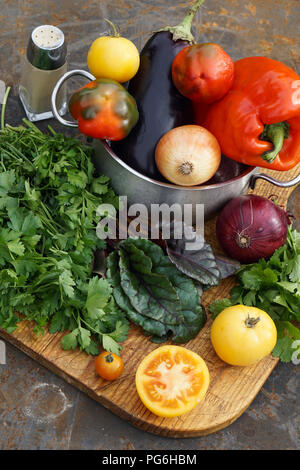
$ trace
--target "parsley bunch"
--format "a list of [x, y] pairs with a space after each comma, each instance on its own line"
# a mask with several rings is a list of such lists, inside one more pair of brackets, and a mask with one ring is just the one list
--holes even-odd
[[122, 310], [116, 305], [109, 281], [92, 276], [93, 251], [104, 247], [104, 242], [97, 238], [95, 228], [99, 218], [96, 211], [100, 203], [117, 204], [117, 197], [109, 185], [109, 179], [105, 176], [93, 177], [94, 169], [91, 159], [92, 149], [75, 139], [56, 133], [49, 126], [50, 134], [45, 134], [28, 121], [24, 120], [26, 125], [17, 127], [5, 126], [0, 131], [0, 327], [12, 333], [20, 319], [18, 313], [35, 324], [34, 332], [41, 335], [49, 321], [51, 333], [69, 330], [62, 340], [63, 349], [80, 348], [90, 354], [97, 354], [99, 341], [108, 350], [117, 353], [121, 350], [119, 343], [125, 340], [128, 332], [128, 323]]
[[257, 263], [243, 266], [237, 273], [237, 280], [239, 284], [232, 289], [230, 294], [230, 298], [215, 301], [210, 306], [210, 310], [214, 318], [225, 308], [233, 305], [240, 304], [257, 307], [265, 311], [271, 316], [275, 323], [277, 328], [278, 338], [277, 343], [273, 351], [273, 355], [280, 358], [283, 362], [290, 362], [296, 353], [297, 340], [300, 340], [300, 331], [296, 324], [300, 321], [300, 232], [289, 228], [286, 244], [276, 250], [272, 257], [268, 260], [262, 259]]

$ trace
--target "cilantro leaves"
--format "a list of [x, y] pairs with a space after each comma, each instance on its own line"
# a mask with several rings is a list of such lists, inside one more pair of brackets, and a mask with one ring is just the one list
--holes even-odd
[[277, 329], [278, 336], [277, 343], [273, 351], [273, 355], [280, 358], [284, 362], [290, 362], [295, 351], [292, 344], [296, 341], [300, 339], [300, 329], [292, 323], [295, 322], [300, 322], [300, 233], [293, 229], [289, 228], [288, 236], [286, 244], [278, 249], [268, 261], [262, 259], [257, 263], [243, 266], [237, 273], [237, 280], [239, 284], [232, 289], [230, 294], [230, 298], [215, 301], [209, 307], [214, 319], [224, 308], [238, 304], [242, 304], [259, 308], [267, 312], [275, 322]]
[[69, 331], [62, 339], [62, 348], [69, 349], [80, 348], [90, 354], [99, 354], [99, 344], [110, 351], [119, 353], [121, 348], [119, 343], [125, 340], [128, 332], [128, 322], [123, 311], [117, 306], [112, 294], [112, 289], [108, 281], [92, 276], [93, 251], [104, 247], [104, 243], [97, 238], [95, 228], [99, 219], [96, 210], [100, 203], [111, 203], [117, 207], [117, 199], [106, 176], [93, 177], [94, 168], [91, 162], [92, 149], [76, 140], [56, 133], [50, 128], [51, 134], [45, 134], [32, 124], [25, 120], [27, 125], [14, 128], [7, 126], [0, 131], [0, 317], [0, 327], [12, 333], [20, 319], [16, 312], [35, 323], [35, 332], [42, 335], [47, 324], [51, 333]]

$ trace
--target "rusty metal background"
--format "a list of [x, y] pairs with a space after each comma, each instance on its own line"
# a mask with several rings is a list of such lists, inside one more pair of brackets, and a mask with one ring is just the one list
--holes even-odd
[[[47, 370], [12, 347], [7, 345], [7, 365], [0, 365], [0, 449], [151, 449], [155, 450], [184, 449], [300, 449], [299, 388], [299, 367], [292, 364], [279, 364], [247, 411], [234, 423], [226, 429], [206, 437], [174, 440], [151, 435], [135, 429]], [[168, 24], [177, 24], [192, 1], [177, 0], [91, 0], [84, 2], [77, 0], [0, 0], [0, 79], [13, 87], [5, 119], [12, 125], [19, 124], [24, 115], [17, 96], [17, 88], [28, 37], [34, 27], [44, 23], [57, 25], [64, 31], [68, 45], [69, 68], [86, 68], [86, 56], [90, 43], [107, 29], [104, 18], [108, 18], [119, 25], [123, 34], [133, 40], [140, 49], [153, 30]], [[282, 61], [296, 69], [300, 74], [300, 0], [207, 0], [195, 20], [195, 33], [198, 40], [218, 42], [235, 59], [252, 55], [265, 55]], [[296, 190], [290, 199], [289, 208], [296, 216], [299, 230], [300, 210], [300, 191]], [[56, 129], [63, 130], [57, 123], [50, 120], [51, 125]], [[46, 128], [48, 121], [38, 124], [42, 129]]]

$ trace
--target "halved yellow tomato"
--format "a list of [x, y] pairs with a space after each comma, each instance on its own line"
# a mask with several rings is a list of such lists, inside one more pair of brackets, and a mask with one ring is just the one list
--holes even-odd
[[153, 413], [159, 416], [166, 417], [175, 417], [186, 413], [194, 408], [204, 397], [207, 391], [209, 384], [209, 372], [205, 362], [199, 355], [194, 352], [183, 347], [171, 345], [165, 345], [154, 350], [143, 359], [138, 368], [136, 374], [136, 383], [137, 391], [144, 405]]

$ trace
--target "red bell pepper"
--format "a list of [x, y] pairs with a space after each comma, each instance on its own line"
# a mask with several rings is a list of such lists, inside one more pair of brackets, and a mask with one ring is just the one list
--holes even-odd
[[263, 57], [251, 57], [239, 60], [235, 64], [235, 76], [233, 86], [224, 98], [210, 106], [204, 120], [200, 124], [212, 132], [218, 140], [223, 154], [232, 159], [248, 165], [268, 168], [281, 171], [290, 169], [300, 162], [300, 78], [295, 71], [278, 61]]

